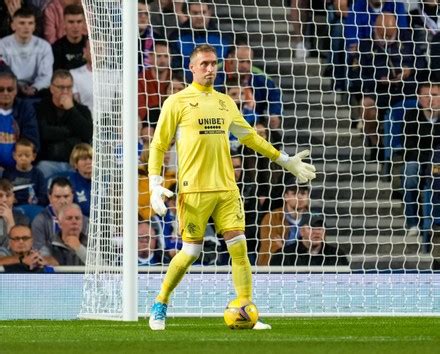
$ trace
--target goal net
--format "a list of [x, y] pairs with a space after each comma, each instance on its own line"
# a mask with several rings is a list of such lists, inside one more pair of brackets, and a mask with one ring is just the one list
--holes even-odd
[[[139, 161], [140, 214], [139, 239], [139, 315], [144, 314], [154, 301], [170, 260], [181, 245], [173, 213], [163, 220], [150, 215], [147, 192], [140, 188], [146, 180], [144, 160], [161, 105], [168, 95], [189, 84], [188, 55], [194, 44], [212, 43], [219, 53], [219, 70], [216, 88], [232, 96], [238, 86], [237, 103], [250, 123], [276, 146], [291, 155], [308, 148], [318, 176], [308, 187], [298, 186], [282, 171], [265, 159], [245, 149], [231, 136], [231, 150], [246, 214], [248, 249], [254, 272], [254, 299], [261, 313], [285, 315], [361, 315], [381, 314], [436, 315], [440, 313], [440, 279], [437, 273], [440, 247], [437, 234], [438, 164], [436, 127], [439, 109], [435, 67], [439, 26], [431, 9], [418, 7], [418, 3], [397, 2], [386, 5], [379, 1], [357, 0], [344, 5], [344, 1], [221, 0], [210, 3], [202, 1], [159, 1], [139, 3], [138, 59], [139, 117], [122, 117], [122, 0], [83, 0], [93, 56], [94, 119], [95, 123], [93, 192], [88, 252], [81, 315], [117, 316], [121, 311], [123, 293], [122, 272], [122, 192], [122, 119], [139, 119], [140, 156], [131, 156]], [[228, 301], [234, 297], [228, 255], [223, 241], [209, 224], [202, 255], [173, 294], [169, 312], [175, 315], [220, 315]], [[164, 177], [169, 188], [177, 173], [175, 150], [171, 147], [165, 163]], [[313, 228], [301, 225], [301, 216], [308, 219]], [[252, 59], [246, 57], [247, 44], [252, 48]], [[175, 212], [175, 202], [169, 201], [169, 209]]]

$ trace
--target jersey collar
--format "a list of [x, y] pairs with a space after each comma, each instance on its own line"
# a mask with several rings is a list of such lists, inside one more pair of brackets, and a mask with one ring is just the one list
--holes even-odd
[[192, 82], [192, 87], [193, 87], [199, 91], [207, 93], [212, 93], [213, 91], [213, 86], [204, 86], [199, 84], [195, 82]]

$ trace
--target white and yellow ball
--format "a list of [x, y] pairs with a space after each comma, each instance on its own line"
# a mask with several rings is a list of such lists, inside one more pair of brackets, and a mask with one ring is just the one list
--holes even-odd
[[255, 304], [251, 302], [243, 306], [237, 298], [228, 303], [224, 312], [224, 320], [227, 326], [232, 329], [252, 329], [257, 321], [259, 317], [258, 310]]

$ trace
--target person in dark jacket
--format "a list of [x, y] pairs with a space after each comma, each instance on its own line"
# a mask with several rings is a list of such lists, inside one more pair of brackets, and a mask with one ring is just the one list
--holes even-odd
[[85, 265], [86, 262], [87, 246], [88, 239], [86, 234], [82, 232], [84, 225], [84, 217], [79, 206], [74, 203], [63, 206], [58, 215], [59, 219], [60, 230], [56, 235], [50, 246], [50, 255], [61, 265]]
[[420, 187], [424, 184], [425, 177], [428, 177], [430, 167], [432, 163], [433, 152], [440, 147], [440, 84], [428, 80], [420, 84], [418, 91], [417, 107], [406, 111], [404, 118], [405, 127], [404, 130], [404, 160], [403, 181], [406, 225], [408, 232], [407, 236], [418, 236], [419, 232], [419, 218], [418, 213], [419, 207], [418, 203]]
[[33, 249], [33, 239], [31, 230], [29, 226], [17, 224], [12, 227], [8, 236], [8, 247], [0, 247], [0, 263], [4, 268], [5, 272], [18, 273], [37, 272], [41, 272], [45, 270], [45, 267], [50, 265], [55, 266], [59, 263], [52, 257], [48, 256], [44, 257], [38, 251]]
[[300, 238], [298, 241], [292, 244], [286, 244], [282, 252], [274, 255], [271, 260], [271, 265], [300, 266], [348, 266], [348, 262], [344, 253], [338, 247], [325, 243], [326, 231], [324, 220], [324, 215], [308, 213], [302, 216], [299, 226]]
[[402, 40], [404, 31], [398, 30], [396, 16], [390, 13], [384, 13], [377, 16], [372, 39], [361, 40], [359, 47], [360, 55], [360, 76], [362, 80], [362, 100], [364, 127], [364, 133], [369, 144], [373, 148], [371, 159], [376, 160], [377, 148], [380, 144], [377, 129], [379, 118], [388, 109], [393, 105], [403, 100], [404, 97], [415, 96], [416, 87], [415, 80], [415, 59], [413, 53], [413, 44]]
[[[221, 61], [226, 58], [229, 52], [232, 41], [231, 36], [220, 31], [216, 23], [216, 19], [214, 13], [213, 5], [206, 2], [189, 2], [186, 4], [188, 15], [188, 19], [183, 23], [176, 30], [172, 32], [168, 38], [174, 59], [173, 68], [189, 68], [190, 55], [196, 47], [201, 44], [211, 44], [216, 50], [218, 60]], [[192, 72], [188, 69], [184, 69], [187, 82], [192, 82]]]
[[91, 112], [87, 107], [74, 101], [73, 96], [73, 78], [69, 71], [63, 70], [56, 70], [51, 80], [50, 91], [51, 95], [39, 103], [36, 108], [41, 140], [41, 148], [39, 156], [40, 161], [37, 167], [41, 170], [46, 178], [57, 173], [71, 171], [69, 160], [71, 152], [74, 146], [79, 143], [91, 143], [93, 131], [93, 124]]
[[11, 71], [0, 72], [0, 132], [3, 137], [0, 141], [0, 166], [5, 168], [14, 166], [15, 162], [13, 158], [13, 152], [16, 141], [20, 138], [26, 138], [33, 142], [38, 152], [40, 141], [38, 127], [35, 110], [29, 100], [17, 98], [17, 78]]

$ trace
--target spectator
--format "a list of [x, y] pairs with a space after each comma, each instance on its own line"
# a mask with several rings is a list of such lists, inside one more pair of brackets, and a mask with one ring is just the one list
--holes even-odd
[[33, 97], [41, 90], [48, 87], [50, 83], [50, 77], [52, 76], [53, 54], [50, 45], [44, 40], [33, 35], [36, 24], [36, 17], [34, 12], [27, 8], [20, 8], [14, 13], [11, 27], [14, 33], [0, 40], [0, 55], [18, 79], [18, 86], [20, 94], [27, 97]]
[[432, 71], [434, 79], [438, 82], [440, 82], [440, 32], [433, 37], [432, 42], [430, 46], [430, 53], [431, 57], [430, 64], [430, 68]]
[[162, 100], [166, 95], [167, 88], [170, 82], [171, 76], [171, 72], [170, 53], [168, 43], [164, 41], [155, 40], [154, 43], [154, 51], [149, 52], [150, 61], [149, 59], [150, 66], [145, 69], [139, 74], [138, 81], [138, 113], [140, 120], [145, 120], [152, 124], [156, 124], [159, 114], [159, 109], [162, 103]]
[[36, 29], [35, 34], [40, 37], [41, 37], [43, 33], [42, 12], [41, 6], [48, 0], [4, 0], [0, 2], [0, 39], [8, 35], [12, 34], [11, 27], [12, 19], [15, 12], [20, 8], [24, 7], [32, 9], [36, 15]]
[[393, 0], [388, 1], [376, 0], [357, 0], [352, 2], [350, 9], [345, 20], [344, 29], [344, 36], [346, 40], [346, 48], [351, 53], [355, 53], [358, 49], [360, 41], [373, 38], [373, 30], [379, 14], [390, 13], [396, 16], [395, 26], [402, 31], [402, 36], [399, 38], [404, 42], [410, 41], [410, 34], [407, 30], [409, 27], [409, 21], [407, 12], [405, 6], [402, 2]]
[[272, 79], [268, 76], [260, 69], [252, 65], [254, 52], [250, 46], [242, 43], [232, 48], [224, 62], [219, 64], [217, 77], [215, 83], [216, 86], [225, 87], [228, 80], [237, 79], [241, 87], [250, 87], [253, 91], [253, 97], [256, 103], [255, 112], [259, 117], [265, 114], [269, 115], [269, 127], [272, 129], [277, 129], [281, 127], [282, 104], [281, 99], [281, 92]]
[[[253, 97], [253, 90], [249, 87], [241, 87], [237, 80], [231, 79], [226, 84], [226, 94], [232, 98], [245, 119], [253, 127], [257, 121], [257, 117], [255, 113], [255, 101]], [[231, 148], [236, 149], [239, 143], [237, 138], [230, 133], [230, 140]]]
[[255, 100], [253, 96], [253, 91], [251, 87], [242, 87], [236, 77], [231, 77], [231, 79], [227, 81], [226, 86], [226, 93], [233, 99], [237, 106], [241, 111], [247, 113], [244, 116], [245, 120], [252, 126], [256, 124], [257, 118], [254, 111], [256, 104]]
[[259, 252], [257, 260], [257, 265], [269, 265], [273, 256], [277, 253], [282, 251], [285, 245], [292, 244], [298, 240], [299, 236], [298, 226], [303, 214], [309, 211], [310, 203], [310, 195], [309, 188], [305, 186], [300, 186], [292, 185], [287, 187], [284, 196], [284, 206], [273, 210], [265, 215], [262, 220], [260, 226], [260, 241]]
[[[248, 183], [252, 183], [256, 185], [256, 194], [258, 198], [258, 208], [257, 208], [259, 215], [258, 220], [261, 221], [261, 216], [274, 209], [283, 205], [282, 196], [284, 192], [284, 183], [283, 178], [284, 174], [281, 168], [277, 165], [248, 148], [245, 147], [242, 149], [244, 158], [243, 162], [244, 168], [244, 180]], [[269, 141], [268, 127], [262, 122], [260, 121], [255, 124], [255, 129], [258, 135]], [[274, 138], [276, 132], [271, 137], [276, 141], [272, 143], [277, 149], [281, 148], [279, 143], [277, 143], [278, 139]]]
[[169, 258], [173, 258], [182, 247], [182, 242], [181, 233], [178, 226], [177, 217], [177, 205], [176, 200], [177, 186], [174, 182], [169, 188], [174, 194], [171, 198], [168, 198], [166, 204], [168, 208], [166, 214], [161, 220], [161, 226], [163, 234], [164, 242], [164, 249], [169, 257]]
[[0, 166], [4, 167], [10, 167], [15, 165], [13, 158], [13, 150], [15, 141], [20, 138], [26, 138], [34, 144], [37, 151], [38, 151], [40, 144], [39, 130], [34, 107], [28, 100], [17, 98], [17, 80], [15, 75], [11, 72], [0, 72], [0, 130], [2, 138], [0, 140]]
[[364, 127], [364, 131], [367, 141], [367, 145], [371, 146], [371, 160], [378, 160], [379, 136], [377, 132], [378, 116], [383, 116], [385, 110], [406, 98], [415, 94], [414, 58], [412, 45], [398, 37], [399, 33], [396, 23], [396, 15], [389, 13], [377, 15], [374, 31], [374, 39], [360, 41], [360, 63], [363, 95], [362, 100]]
[[7, 236], [13, 226], [17, 224], [24, 225], [29, 225], [29, 219], [21, 212], [17, 210], [13, 209], [13, 205], [15, 196], [14, 195], [13, 186], [9, 180], [2, 178], [0, 181], [0, 247], [7, 247]]
[[290, 0], [291, 8], [292, 34], [292, 39], [295, 57], [303, 60], [312, 54], [314, 56], [318, 55], [316, 51], [311, 52], [311, 49], [324, 50], [324, 46], [328, 46], [328, 23], [325, 22], [326, 16], [329, 10], [329, 5], [333, 0]]
[[396, 14], [397, 16], [397, 25], [399, 28], [399, 38], [404, 42], [410, 42], [410, 37], [408, 16], [405, 6], [402, 2], [394, 0], [387, 1], [377, 0], [357, 0], [351, 2], [348, 13], [344, 20], [344, 32], [347, 66], [348, 90], [351, 95], [350, 98], [354, 105], [359, 105], [358, 98], [363, 85], [360, 73], [359, 56], [359, 49], [360, 41], [365, 40], [369, 40], [373, 38], [373, 31], [378, 15], [386, 12]]
[[345, 23], [351, 1], [352, 0], [331, 0], [327, 12], [327, 16], [330, 29], [330, 51], [327, 62], [332, 66], [330, 66], [332, 81], [332, 88], [337, 92], [342, 92], [347, 91], [347, 63], [345, 47], [344, 32], [344, 28], [343, 24]]
[[74, 192], [74, 202], [80, 206], [83, 215], [89, 217], [90, 213], [91, 189], [92, 167], [92, 162], [93, 150], [91, 145], [84, 143], [76, 144], [70, 156], [70, 165], [75, 171], [70, 173], [69, 176]]
[[79, 143], [91, 143], [93, 130], [93, 125], [91, 113], [87, 107], [74, 101], [72, 89], [73, 87], [73, 79], [69, 71], [63, 70], [57, 70], [52, 77], [50, 88], [51, 96], [43, 100], [37, 105], [37, 116], [39, 123], [41, 142], [42, 147], [39, 155], [40, 161], [37, 167], [41, 170], [46, 178], [54, 174], [72, 170], [68, 163], [73, 147]]
[[[138, 166], [138, 208], [139, 220], [142, 221], [151, 220], [155, 214], [150, 204], [149, 182], [148, 175], [149, 144], [144, 144], [140, 158], [140, 163]], [[165, 174], [164, 186], [168, 188], [175, 183], [175, 179], [171, 178]]]
[[[73, 190], [70, 181], [65, 177], [56, 177], [51, 181], [48, 192], [49, 205], [40, 213], [36, 216], [31, 225], [34, 238], [34, 245], [37, 250], [40, 250], [43, 255], [50, 255], [50, 249], [52, 242], [56, 239], [56, 235], [60, 232], [59, 215], [61, 209], [65, 206], [73, 203]], [[88, 220], [86, 217], [83, 221], [82, 233], [87, 234], [88, 226]]]
[[140, 221], [148, 221], [154, 216], [154, 212], [151, 207], [150, 202], [148, 171], [149, 145], [149, 143], [144, 143], [141, 155], [140, 154], [138, 169], [138, 217]]
[[35, 159], [37, 154], [35, 145], [29, 140], [25, 138], [20, 138], [15, 144], [13, 156], [16, 163], [14, 167], [10, 167], [4, 171], [3, 176], [11, 182], [16, 190], [15, 195], [15, 205], [32, 204], [47, 205], [47, 198], [46, 193], [47, 189], [45, 180], [43, 174], [36, 168], [32, 164]]
[[12, 34], [11, 29], [11, 24], [13, 15], [16, 11], [22, 7], [21, 0], [5, 0], [0, 2], [0, 39], [8, 35]]
[[291, 18], [293, 26], [293, 43], [295, 51], [295, 56], [297, 59], [306, 58], [309, 56], [309, 51], [305, 42], [304, 35], [306, 31], [307, 18], [309, 14], [310, 10], [309, 1], [305, 0], [291, 0]]
[[90, 84], [93, 82], [92, 64], [92, 60], [90, 48], [90, 42], [87, 38], [85, 41], [85, 45], [83, 49], [83, 56], [85, 60], [85, 64], [81, 67], [70, 70], [71, 76], [72, 74], [74, 84], [73, 89], [73, 94], [74, 98], [77, 102], [82, 104], [88, 107], [91, 113], [93, 110], [93, 85]]
[[[77, 5], [81, 6], [81, 0], [52, 0], [47, 6], [44, 11], [44, 36], [47, 41], [51, 44], [55, 43], [58, 39], [62, 38], [65, 34], [64, 19], [64, 10], [67, 6], [72, 5]], [[84, 25], [83, 34], [87, 34], [87, 29]]]
[[139, 138], [139, 142], [142, 146], [143, 148], [144, 144], [146, 144], [147, 148], [153, 137], [154, 133], [155, 130], [154, 125], [151, 125], [147, 122], [143, 121], [140, 125]]
[[[190, 55], [196, 46], [203, 44], [210, 44], [216, 49], [217, 55], [219, 61], [227, 57], [232, 41], [230, 36], [219, 30], [216, 23], [217, 19], [213, 14], [213, 4], [209, 1], [194, 1], [190, 0], [186, 4], [188, 15], [188, 19], [183, 23], [176, 30], [172, 32], [168, 38], [172, 53], [176, 55], [173, 67], [178, 68], [189, 68], [189, 61]], [[185, 77], [188, 82], [192, 81], [192, 75], [189, 69], [185, 69]]]
[[32, 232], [29, 226], [25, 225], [16, 225], [11, 228], [9, 234], [8, 247], [0, 247], [0, 263], [4, 268], [6, 272], [41, 272], [46, 265], [58, 265], [58, 262], [52, 257], [44, 257], [37, 251], [32, 248], [33, 242]]
[[60, 229], [56, 234], [50, 246], [50, 253], [57, 261], [61, 265], [85, 265], [87, 252], [87, 243], [88, 239], [86, 234], [82, 231], [84, 227], [83, 218], [80, 207], [76, 204], [67, 204], [61, 208], [58, 215], [59, 219], [59, 225]]
[[346, 256], [339, 248], [326, 243], [326, 227], [324, 221], [324, 216], [321, 214], [313, 214], [307, 213], [303, 215], [300, 223], [299, 232], [300, 238], [296, 242], [289, 244], [285, 244], [281, 253], [274, 255], [271, 260], [271, 265], [298, 266], [348, 266], [348, 262]]
[[428, 49], [428, 45], [432, 40], [433, 36], [440, 32], [440, 12], [438, 0], [419, 0], [416, 7], [410, 12], [410, 22], [413, 33], [413, 40], [415, 43], [416, 50], [416, 55], [425, 55]]
[[184, 0], [155, 0], [149, 4], [150, 10], [150, 14], [151, 24], [156, 32], [163, 38], [168, 38], [171, 33], [183, 23], [187, 20], [187, 16], [184, 14], [183, 10]]
[[84, 65], [86, 62], [83, 54], [87, 39], [87, 36], [82, 33], [85, 25], [85, 20], [82, 6], [78, 5], [70, 5], [65, 7], [64, 12], [64, 26], [66, 34], [55, 42], [52, 47], [54, 55], [54, 63], [53, 67], [54, 71], [58, 69], [62, 69], [69, 70], [77, 68]]
[[417, 98], [417, 107], [415, 108], [406, 110], [404, 117], [405, 126], [404, 131], [404, 144], [405, 148], [404, 153], [403, 180], [405, 215], [406, 219], [407, 235], [411, 237], [419, 236], [419, 203], [418, 205], [420, 186], [424, 185], [426, 180], [430, 174], [430, 169], [433, 158], [433, 154], [440, 146], [440, 84], [426, 81], [419, 86]]
[[166, 96], [162, 101], [163, 101], [169, 96], [172, 94], [176, 93], [183, 90], [186, 87], [183, 73], [181, 71], [173, 70], [171, 77], [171, 80], [167, 87]]
[[151, 226], [149, 222], [140, 222], [138, 225], [138, 265], [143, 266], [158, 265], [163, 263], [163, 255], [160, 249], [160, 242], [156, 233], [155, 229]]
[[243, 200], [245, 215], [245, 220], [246, 226], [245, 233], [247, 244], [248, 253], [251, 264], [255, 264], [257, 247], [258, 221], [258, 215], [257, 211], [258, 207], [258, 200], [256, 196], [256, 184], [254, 183], [245, 182], [243, 170], [243, 159], [242, 155], [238, 154], [234, 151], [231, 153], [235, 179], [236, 182]]
[[149, 6], [146, 0], [138, 0], [138, 28], [139, 32], [138, 43], [138, 73], [142, 72], [146, 68], [148, 68], [151, 64], [151, 58], [150, 53], [154, 51], [154, 40], [161, 38], [158, 34], [154, 32], [149, 20]]

